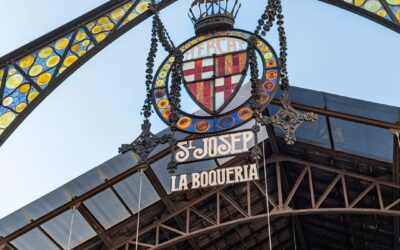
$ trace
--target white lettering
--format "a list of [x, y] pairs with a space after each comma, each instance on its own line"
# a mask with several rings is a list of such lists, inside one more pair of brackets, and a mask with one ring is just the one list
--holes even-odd
[[258, 171], [256, 164], [252, 164], [251, 166], [250, 164], [249, 179], [254, 180], [259, 180], [259, 176]]
[[248, 152], [251, 145], [250, 144], [253, 140], [254, 136], [253, 132], [249, 131], [244, 131], [244, 132], [204, 138], [199, 141], [203, 143], [200, 147], [193, 146], [194, 140], [184, 141], [177, 143], [177, 147], [178, 149], [175, 154], [175, 158], [178, 163], [184, 162], [188, 160], [201, 160], [209, 158], [222, 157]]
[[[250, 165], [238, 166], [214, 170], [206, 171], [199, 173], [191, 173], [192, 182], [188, 184], [188, 178], [187, 174], [183, 174], [179, 176], [171, 176], [171, 192], [183, 191], [185, 190], [202, 188], [213, 187], [219, 185], [224, 185], [259, 180], [259, 174], [258, 169], [256, 164], [252, 164]], [[179, 183], [178, 187], [176, 186], [177, 182]]]
[[176, 188], [176, 176], [171, 176], [171, 192], [175, 192], [179, 190]]
[[180, 176], [179, 188], [180, 192], [182, 190], [186, 190], [188, 189], [188, 185], [187, 176], [188, 175], [184, 174]]
[[196, 189], [200, 187], [200, 174], [198, 173], [193, 173], [192, 176], [192, 189]]

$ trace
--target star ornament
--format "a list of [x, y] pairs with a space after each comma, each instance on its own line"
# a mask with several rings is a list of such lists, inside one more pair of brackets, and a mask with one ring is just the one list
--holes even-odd
[[285, 134], [285, 142], [289, 145], [293, 145], [296, 141], [296, 131], [303, 123], [308, 122], [314, 122], [318, 119], [317, 115], [311, 112], [309, 113], [302, 113], [294, 109], [291, 105], [291, 101], [289, 96], [287, 92], [285, 92], [281, 101], [282, 107], [274, 116], [270, 117], [264, 117], [263, 121], [265, 125], [273, 125], [279, 127]]

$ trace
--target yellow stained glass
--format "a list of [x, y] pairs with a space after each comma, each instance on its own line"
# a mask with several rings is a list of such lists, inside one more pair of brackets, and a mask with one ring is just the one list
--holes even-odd
[[60, 57], [57, 55], [50, 57], [46, 62], [46, 66], [50, 68], [51, 68], [59, 64], [60, 60]]
[[4, 128], [3, 129], [8, 127], [14, 120], [16, 118], [16, 114], [13, 112], [8, 112], [0, 116], [0, 128]]
[[27, 105], [26, 103], [21, 103], [17, 105], [16, 108], [16, 112], [20, 113], [24, 110], [26, 110], [24, 109], [28, 106]]
[[273, 56], [274, 55], [270, 52], [266, 53], [264, 55], [265, 60], [266, 59], [271, 59]]
[[8, 97], [4, 99], [2, 103], [3, 105], [3, 106], [7, 107], [11, 105], [13, 102], [13, 97]]
[[39, 86], [42, 86], [48, 84], [52, 77], [52, 75], [48, 72], [46, 72], [42, 74], [38, 77], [37, 82]]
[[20, 65], [22, 69], [30, 67], [33, 63], [34, 63], [35, 59], [32, 55], [29, 55], [25, 57], [20, 60]]
[[382, 9], [383, 10], [379, 10], [377, 13], [379, 16], [384, 17], [388, 14], [387, 13], [386, 11]]
[[132, 7], [132, 3], [130, 1], [128, 4], [127, 2], [124, 6], [124, 9], [128, 9]]
[[59, 72], [60, 74], [64, 72], [66, 69], [66, 67], [61, 67], [59, 70]]
[[77, 54], [81, 57], [86, 54], [86, 51], [84, 50], [82, 50]]
[[369, 0], [369, 1], [365, 3], [364, 8], [367, 10], [375, 13], [376, 12], [380, 9], [381, 9], [381, 5], [379, 1], [377, 0]]
[[23, 85], [19, 87], [19, 91], [22, 95], [23, 94], [27, 93], [30, 89], [30, 84], [23, 84]]
[[96, 26], [92, 29], [92, 33], [95, 34], [97, 34], [101, 32], [102, 31], [102, 27], [100, 26]]
[[62, 38], [60, 39], [56, 42], [55, 47], [57, 50], [61, 50], [65, 49], [68, 45], [69, 43], [69, 39], [65, 38]]
[[88, 46], [90, 44], [90, 40], [86, 40], [82, 42], [83, 47], [84, 46]]
[[67, 57], [64, 61], [64, 66], [68, 67], [72, 65], [78, 58], [78, 57], [74, 55], [71, 55]]
[[22, 83], [23, 79], [22, 75], [18, 74], [12, 76], [7, 80], [6, 84], [6, 87], [9, 89], [14, 89], [16, 88]]
[[262, 52], [265, 52], [269, 50], [270, 49], [266, 46], [262, 46], [261, 49]]
[[43, 66], [39, 64], [37, 64], [32, 67], [31, 68], [29, 71], [29, 75], [34, 77], [39, 75], [43, 70]]
[[132, 13], [128, 15], [127, 19], [130, 21], [136, 18], [138, 15], [137, 13]]
[[142, 13], [146, 11], [148, 8], [149, 10], [149, 3], [147, 2], [143, 2], [139, 3], [136, 7], [136, 11], [141, 14]]
[[105, 30], [108, 31], [112, 30], [113, 29], [115, 25], [113, 23], [109, 23], [105, 25]]
[[354, 4], [359, 7], [363, 5], [364, 4], [364, 0], [354, 0]]
[[107, 36], [107, 34], [106, 33], [102, 33], [96, 36], [96, 41], [99, 42], [103, 41]]
[[165, 86], [165, 81], [163, 80], [159, 80], [156, 82], [156, 86], [158, 87], [162, 87]]
[[0, 77], [4, 76], [4, 70], [0, 70]]
[[86, 38], [87, 34], [84, 32], [79, 32], [76, 36], [76, 40], [79, 41], [81, 41]]
[[14, 75], [16, 73], [16, 69], [14, 68], [10, 69], [9, 68], [8, 75], [10, 76]]
[[168, 60], [168, 62], [172, 63], [175, 62], [175, 57], [170, 57]]
[[87, 23], [87, 27], [90, 29], [94, 27], [96, 25], [94, 24], [96, 23], [92, 22], [88, 24]]
[[31, 103], [39, 94], [39, 92], [38, 91], [34, 91], [32, 92], [28, 95], [28, 99]]
[[42, 49], [41, 49], [38, 54], [40, 58], [46, 58], [50, 56], [52, 54], [53, 50], [51, 47], [46, 47]]
[[77, 44], [73, 44], [75, 45], [71, 46], [71, 51], [74, 52], [78, 51], [80, 48], [80, 44], [79, 43]]
[[108, 22], [110, 20], [106, 17], [103, 17], [98, 20], [98, 24], [102, 25]]
[[399, 21], [400, 19], [400, 9], [399, 9], [396, 14], [396, 17]]
[[122, 18], [125, 13], [126, 12], [122, 9], [121, 8], [114, 10], [111, 14], [111, 18], [116, 21]]

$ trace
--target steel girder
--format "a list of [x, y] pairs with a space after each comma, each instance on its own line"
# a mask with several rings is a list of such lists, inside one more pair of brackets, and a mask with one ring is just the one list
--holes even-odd
[[[175, 212], [165, 216], [156, 223], [147, 227], [140, 229], [138, 245], [151, 249], [164, 249], [180, 242], [214, 231], [260, 220], [266, 220], [268, 215], [266, 211], [256, 208], [251, 198], [254, 191], [260, 192], [268, 203], [271, 209], [270, 214], [271, 218], [317, 214], [368, 214], [400, 217], [400, 209], [396, 206], [400, 203], [400, 199], [387, 199], [387, 194], [397, 193], [400, 188], [399, 184], [379, 180], [375, 178], [352, 172], [299, 159], [284, 155], [274, 155], [267, 160], [268, 168], [275, 168], [273, 187], [269, 184], [270, 193], [266, 194], [263, 182], [255, 182], [247, 183], [246, 190], [240, 202], [225, 191], [231, 186], [218, 187], [196, 199], [175, 209]], [[292, 184], [288, 193], [283, 192], [281, 170], [283, 163], [296, 171], [296, 181]], [[234, 209], [240, 217], [221, 221], [221, 212], [224, 206], [222, 200]], [[196, 209], [197, 205], [206, 203], [211, 201], [216, 201], [216, 208], [214, 214], [206, 214]], [[129, 245], [136, 244], [136, 235], [132, 235], [111, 248], [113, 249], [124, 247], [129, 250]], [[326, 175], [332, 178], [328, 186], [321, 189], [315, 182], [316, 175]], [[210, 225], [202, 228], [190, 229], [193, 222], [191, 214], [195, 214]], [[180, 217], [185, 213], [185, 228], [171, 226], [168, 222]], [[328, 196], [335, 194], [339, 194], [343, 201], [343, 207], [338, 204], [334, 205], [328, 202]], [[308, 205], [300, 209], [293, 208], [289, 205], [294, 199], [301, 200], [307, 200]], [[177, 236], [164, 241], [160, 241], [160, 230], [165, 230], [175, 233]], [[354, 182], [361, 183], [363, 187], [357, 194], [349, 188]], [[139, 240], [147, 234], [156, 236], [149, 242]]]

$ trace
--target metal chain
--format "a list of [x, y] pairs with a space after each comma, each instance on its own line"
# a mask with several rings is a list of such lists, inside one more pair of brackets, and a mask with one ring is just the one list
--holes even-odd
[[183, 56], [180, 51], [176, 50], [174, 54], [175, 62], [172, 67], [171, 88], [170, 95], [171, 113], [169, 118], [170, 122], [170, 127], [172, 132], [172, 136], [170, 140], [171, 152], [171, 160], [168, 165], [168, 169], [170, 173], [174, 173], [177, 168], [177, 164], [176, 164], [174, 155], [176, 144], [175, 133], [177, 129], [176, 127], [179, 120], [179, 113], [178, 111], [181, 107], [181, 92], [180, 94], [181, 88], [182, 78], [181, 65], [183, 60]]
[[287, 67], [287, 39], [285, 29], [283, 25], [284, 25], [284, 16], [282, 13], [282, 7], [281, 0], [275, 0], [275, 3], [277, 15], [277, 21], [279, 37], [280, 47], [280, 54], [279, 58], [280, 62], [281, 86], [281, 89], [286, 92], [290, 89], [289, 83], [289, 79]]
[[280, 65], [281, 85], [281, 90], [288, 91], [290, 87], [287, 66], [287, 49], [288, 51], [286, 32], [284, 26], [284, 16], [282, 13], [283, 9], [282, 8], [282, 0], [269, 0], [265, 10], [258, 22], [258, 25], [254, 33], [258, 35], [266, 36], [267, 32], [269, 32], [273, 25], [276, 18], [277, 20], [277, 24], [278, 28], [280, 49], [279, 61]]
[[153, 11], [154, 17], [156, 21], [157, 25], [157, 33], [160, 41], [163, 47], [167, 52], [171, 54], [174, 51], [175, 47], [173, 42], [169, 34], [159, 16], [159, 13], [157, 9], [157, 6], [154, 0], [152, 0], [152, 2], [150, 5], [151, 10]]
[[157, 23], [156, 18], [153, 18], [152, 28], [151, 39], [151, 44], [149, 54], [148, 54], [146, 66], [147, 66], [146, 73], [146, 97], [145, 102], [142, 109], [142, 113], [141, 114], [145, 117], [145, 121], [149, 119], [153, 111], [151, 107], [152, 103], [151, 89], [151, 85], [153, 81], [154, 65], [156, 54], [158, 50], [157, 48], [158, 44], [157, 33]]

